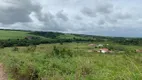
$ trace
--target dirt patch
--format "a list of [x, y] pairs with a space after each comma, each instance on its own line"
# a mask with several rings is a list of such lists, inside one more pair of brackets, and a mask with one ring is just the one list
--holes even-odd
[[6, 73], [5, 74], [3, 64], [0, 63], [0, 80], [8, 80]]

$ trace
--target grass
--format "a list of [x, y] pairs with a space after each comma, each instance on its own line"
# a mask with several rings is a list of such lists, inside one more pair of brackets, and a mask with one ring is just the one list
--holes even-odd
[[[141, 68], [142, 58], [141, 60], [142, 54], [140, 54], [140, 53], [128, 55], [129, 54], [101, 54], [93, 52], [91, 53], [86, 52], [90, 49], [92, 49], [87, 45], [90, 43], [64, 43], [63, 45], [57, 44], [46, 44], [38, 45], [34, 51], [26, 52], [31, 48], [27, 47], [18, 47], [18, 51], [13, 51], [13, 48], [8, 48], [0, 49], [0, 61], [4, 64], [6, 69], [9, 74], [9, 77], [14, 79], [16, 80], [20, 80], [21, 78], [27, 80], [141, 80], [142, 78], [142, 66]], [[72, 57], [67, 56], [63, 57], [56, 56], [52, 55], [54, 46], [58, 47], [60, 52], [62, 52], [62, 48], [69, 49], [73, 55]], [[133, 48], [137, 48], [138, 47], [129, 46], [124, 46], [131, 49], [133, 47]]]
[[19, 39], [17, 38], [21, 39], [27, 36], [29, 36], [31, 35], [27, 33], [29, 32], [19, 31], [12, 31], [0, 30], [0, 39]]
[[29, 34], [32, 32], [24, 31], [20, 31], [6, 30], [0, 30], [0, 40], [4, 40], [13, 39], [23, 39], [28, 36], [32, 36], [39, 37], [43, 39], [49, 39], [42, 36], [38, 36], [33, 34]]
[[[46, 37], [45, 37], [42, 35], [35, 35], [30, 33], [34, 33], [32, 32], [28, 31], [30, 32], [26, 31], [21, 31], [7, 30], [0, 30], [0, 40], [4, 40], [13, 39], [23, 39], [28, 36], [32, 36], [39, 37], [43, 39], [50, 39]], [[60, 39], [71, 39], [76, 38], [81, 39], [79, 38], [83, 39], [85, 38], [78, 36], [77, 36], [70, 34], [63, 34], [58, 36], [55, 38]], [[50, 38], [51, 38], [51, 37], [50, 36]]]

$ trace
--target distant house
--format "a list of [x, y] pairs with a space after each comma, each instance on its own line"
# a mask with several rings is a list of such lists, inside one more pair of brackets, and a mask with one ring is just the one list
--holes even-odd
[[110, 49], [104, 48], [101, 49], [97, 52], [104, 53], [108, 53], [110, 51], [108, 50]]

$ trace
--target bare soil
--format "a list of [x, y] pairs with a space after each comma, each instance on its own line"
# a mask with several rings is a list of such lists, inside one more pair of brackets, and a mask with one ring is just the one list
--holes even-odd
[[6, 73], [5, 73], [3, 64], [0, 63], [0, 80], [8, 80]]

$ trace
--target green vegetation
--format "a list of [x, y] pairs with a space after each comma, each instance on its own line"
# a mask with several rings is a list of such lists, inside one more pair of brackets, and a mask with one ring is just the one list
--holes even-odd
[[22, 39], [27, 36], [34, 36], [29, 34], [28, 33], [30, 32], [20, 31], [14, 31], [4, 30], [0, 30], [0, 40], [4, 40], [13, 39]]
[[[115, 53], [103, 54], [95, 52], [86, 52], [91, 49], [94, 49], [87, 45], [90, 43], [66, 43], [62, 44], [46, 44], [35, 46], [32, 45], [28, 47], [17, 47], [0, 49], [0, 58], [1, 62], [5, 65], [6, 70], [9, 75], [10, 78], [16, 80], [24, 79], [25, 80], [141, 80], [142, 78], [142, 69], [141, 65], [142, 61], [141, 56], [142, 58], [142, 54], [138, 53]], [[133, 47], [133, 49], [136, 49], [136, 47], [119, 45], [115, 44], [117, 46], [122, 46], [128, 49], [132, 49], [130, 48]]]
[[34, 31], [36, 32], [32, 31], [20, 31], [16, 30], [18, 31], [14, 30], [16, 31], [8, 30], [0, 30], [0, 47], [11, 47], [16, 45], [19, 46], [23, 46], [36, 45], [48, 43], [61, 43], [61, 44], [65, 42], [84, 42], [91, 41], [95, 40], [91, 37], [87, 37], [80, 35], [70, 34], [66, 34], [54, 32], [38, 32]]
[[9, 47], [17, 45], [18, 46], [23, 46], [36, 45], [48, 43], [62, 43], [60, 44], [67, 42], [107, 42], [116, 43], [124, 45], [134, 45], [139, 46], [137, 45], [141, 46], [142, 44], [142, 39], [140, 38], [132, 38], [116, 37], [111, 37], [95, 36], [90, 35], [76, 34], [67, 34], [55, 32], [46, 32], [30, 31], [22, 31], [14, 30], [16, 31], [12, 30], [0, 30], [0, 47]]
[[28, 36], [39, 37], [43, 39], [72, 39], [76, 38], [78, 39], [82, 39], [85, 38], [79, 35], [70, 34], [66, 34], [54, 32], [38, 32], [34, 31], [36, 32], [32, 31], [34, 32], [30, 31], [26, 31], [12, 30], [0, 30], [0, 40], [16, 39], [26, 39], [24, 38]]
[[[7, 72], [9, 76], [9, 80], [141, 80], [142, 78], [142, 69], [141, 65], [142, 61], [142, 54], [140, 53], [136, 53], [136, 49], [140, 49], [141, 52], [142, 39], [140, 38], [135, 38], [109, 37], [95, 36], [79, 34], [67, 34], [55, 32], [38, 32], [24, 31], [0, 30], [0, 62], [4, 64], [6, 71]], [[93, 46], [87, 46], [90, 44], [105, 44], [103, 48], [108, 48], [110, 51], [110, 53], [102, 54], [97, 52], [100, 48]]]

